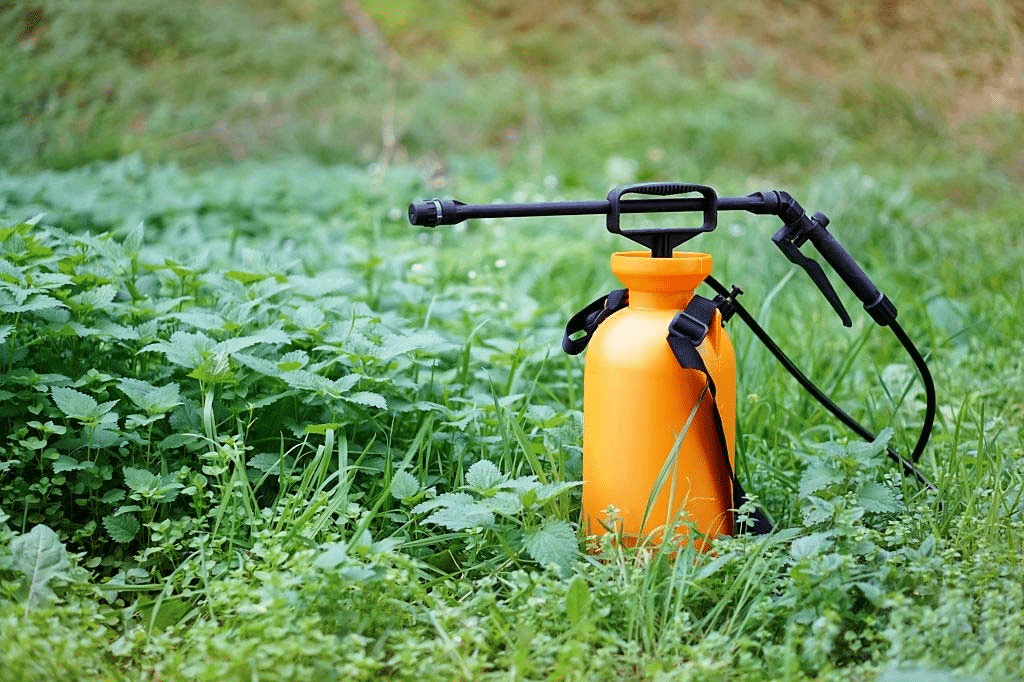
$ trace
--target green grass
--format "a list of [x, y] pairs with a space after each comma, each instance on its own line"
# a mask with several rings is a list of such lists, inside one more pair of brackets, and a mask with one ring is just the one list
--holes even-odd
[[[371, 22], [353, 22], [353, 3], [295, 2], [241, 5], [230, 3], [0, 5], [3, 105], [0, 186], [0, 603], [1, 679], [367, 679], [892, 680], [1015, 679], [1021, 672], [1024, 549], [1019, 316], [1021, 277], [1018, 123], [1009, 105], [966, 116], [963, 103], [988, 101], [1020, 55], [1017, 5], [964, 3], [969, 20], [953, 22], [920, 6], [845, 3], [724, 5], [677, 18], [672, 3], [589, 3], [557, 9], [538, 3], [451, 3], [428, 17], [413, 3], [361, 4]], [[605, 545], [598, 559], [578, 535], [582, 366], [558, 349], [567, 315], [613, 286], [607, 254], [627, 246], [594, 218], [478, 222], [428, 232], [405, 223], [407, 201], [439, 193], [474, 202], [602, 196], [613, 183], [656, 178], [704, 182], [729, 195], [778, 186], [832, 219], [830, 228], [899, 307], [901, 322], [927, 355], [940, 392], [938, 423], [921, 465], [942, 491], [936, 496], [901, 478], [881, 452], [885, 442], [905, 453], [921, 427], [921, 394], [900, 347], [841, 292], [856, 322], [849, 331], [769, 241], [777, 225], [764, 217], [723, 215], [720, 229], [692, 244], [713, 254], [718, 278], [745, 288], [744, 302], [814, 378], [883, 439], [862, 445], [824, 414], [735, 321], [729, 326], [740, 361], [738, 456], [741, 478], [778, 523], [772, 536], [720, 539], [713, 554]], [[874, 75], [897, 48], [901, 79]]]

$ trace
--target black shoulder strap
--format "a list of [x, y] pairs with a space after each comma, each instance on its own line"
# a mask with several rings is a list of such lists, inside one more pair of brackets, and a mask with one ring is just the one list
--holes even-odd
[[[725, 432], [716, 396], [716, 386], [699, 351], [714, 317], [715, 310], [727, 300], [721, 297], [711, 300], [695, 295], [685, 309], [677, 314], [670, 325], [667, 340], [681, 367], [700, 371], [705, 375], [710, 396], [719, 449], [730, 478], [733, 496], [733, 510], [739, 509], [748, 498], [731, 465]], [[765, 534], [771, 531], [772, 524], [762, 510], [755, 508], [743, 528], [734, 522], [734, 533], [746, 532], [755, 535]]]
[[[592, 302], [572, 317], [567, 324], [562, 343], [563, 350], [570, 355], [577, 355], [585, 349], [597, 327], [610, 315], [628, 305], [628, 291], [624, 289], [618, 289]], [[573, 337], [583, 331], [583, 336]]]

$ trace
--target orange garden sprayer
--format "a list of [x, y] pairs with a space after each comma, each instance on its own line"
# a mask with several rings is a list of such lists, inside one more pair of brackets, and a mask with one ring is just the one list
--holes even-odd
[[[924, 425], [909, 459], [888, 448], [887, 455], [925, 485], [935, 487], [915, 466], [930, 437], [936, 407], [934, 384], [923, 357], [896, 320], [897, 310], [826, 228], [829, 221], [821, 212], [811, 216], [786, 192], [771, 190], [740, 197], [720, 197], [709, 186], [675, 183], [647, 183], [614, 188], [605, 200], [483, 205], [470, 205], [450, 199], [430, 199], [409, 205], [410, 223], [431, 227], [480, 218], [605, 214], [607, 229], [643, 245], [648, 250], [614, 253], [610, 269], [626, 288], [601, 297], [570, 318], [562, 348], [573, 356], [588, 348], [584, 374], [582, 523], [588, 535], [614, 531], [629, 542], [687, 532], [691, 526], [701, 538], [742, 532], [767, 533], [772, 527], [767, 515], [757, 508], [741, 517], [735, 513], [748, 499], [735, 473], [736, 363], [733, 347], [722, 325], [733, 316], [739, 316], [801, 385], [827, 409], [864, 440], [876, 437], [828, 398], [793, 363], [736, 298], [743, 292], [736, 286], [729, 290], [711, 276], [712, 256], [701, 253], [673, 253], [676, 247], [693, 237], [716, 229], [719, 211], [742, 211], [779, 216], [783, 224], [772, 239], [789, 260], [805, 270], [847, 327], [851, 319], [820, 265], [799, 250], [809, 242], [861, 301], [875, 323], [891, 329], [919, 370], [926, 393]], [[700, 227], [623, 229], [621, 214], [693, 212], [703, 215]], [[717, 293], [711, 300], [694, 293], [705, 282]]]

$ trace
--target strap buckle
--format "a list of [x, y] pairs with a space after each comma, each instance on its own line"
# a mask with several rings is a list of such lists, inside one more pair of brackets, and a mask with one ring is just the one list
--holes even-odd
[[677, 313], [673, 319], [669, 327], [669, 332], [670, 336], [675, 336], [687, 339], [695, 347], [699, 346], [708, 334], [709, 328], [708, 324], [685, 310]]

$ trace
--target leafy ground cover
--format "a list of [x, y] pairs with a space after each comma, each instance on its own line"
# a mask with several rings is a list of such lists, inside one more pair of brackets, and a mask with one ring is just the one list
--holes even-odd
[[[848, 70], [830, 87], [813, 72], [893, 44], [884, 22], [921, 25], [913, 7], [866, 15], [853, 4], [823, 3], [817, 14], [840, 29], [817, 62], [790, 53], [816, 43], [773, 43], [810, 10], [779, 11], [761, 39], [742, 31], [752, 14], [712, 11], [668, 28], [639, 10], [592, 2], [583, 13], [486, 2], [425, 18], [409, 4], [308, 3], [129, 6], [101, 14], [89, 3], [0, 8], [18, 27], [3, 44], [42, 61], [5, 61], [5, 95], [24, 109], [4, 120], [7, 168], [0, 176], [0, 673], [3, 679], [743, 679], [942, 680], [1019, 678], [1024, 622], [1021, 342], [1015, 312], [1021, 293], [1019, 151], [1005, 141], [1020, 125], [998, 106], [950, 124], [951, 99]], [[714, 254], [718, 278], [744, 286], [748, 306], [842, 405], [881, 435], [875, 443], [856, 443], [801, 394], [742, 329], [732, 328], [741, 366], [738, 452], [742, 477], [778, 522], [772, 536], [718, 539], [714, 554], [591, 546], [578, 534], [582, 367], [558, 349], [566, 315], [612, 286], [606, 254], [623, 246], [587, 219], [474, 223], [445, 232], [410, 229], [403, 210], [410, 199], [447, 191], [472, 201], [601, 196], [612, 183], [668, 176], [707, 182], [732, 195], [782, 184], [811, 209], [828, 212], [835, 232], [900, 308], [901, 321], [926, 352], [940, 388], [940, 420], [922, 465], [941, 490], [936, 495], [902, 479], [883, 456], [886, 443], [906, 451], [920, 425], [920, 390], [898, 346], [860, 315], [848, 332], [772, 246], [764, 219], [731, 216], [699, 245]], [[319, 112], [333, 122], [315, 145], [243, 138], [244, 106], [218, 128], [219, 97], [251, 99], [260, 87], [277, 116], [300, 116], [339, 68], [364, 101]], [[921, 37], [937, 53], [957, 39], [968, 45], [950, 78], [990, 93], [1013, 60], [1019, 9], [1008, 3], [955, 31], [940, 21]], [[120, 134], [135, 99], [184, 62], [195, 76], [155, 98], [138, 135]], [[57, 46], [52, 36], [87, 18], [105, 40]], [[256, 21], [271, 22], [264, 62], [241, 58]], [[446, 89], [415, 90], [406, 77], [411, 64], [448, 77]], [[41, 90], [27, 68], [70, 69], [65, 90]], [[733, 31], [734, 49], [702, 45], [692, 26]], [[185, 145], [157, 122], [221, 130]], [[601, 18], [626, 22], [614, 50], [594, 37]], [[151, 28], [141, 49], [115, 22]], [[106, 79], [115, 85], [105, 107], [90, 92]], [[313, 128], [291, 119], [279, 129], [299, 139]], [[969, 37], [992, 37], [988, 66]], [[450, 127], [421, 125], [430, 111], [444, 111]], [[495, 90], [524, 87], [529, 96], [496, 101]], [[194, 87], [194, 108], [170, 115], [186, 98], [177, 88]], [[310, 55], [310, 35], [341, 37]], [[928, 70], [921, 49], [900, 67]], [[307, 80], [275, 81], [300, 64]], [[222, 166], [225, 152], [255, 160]]]

